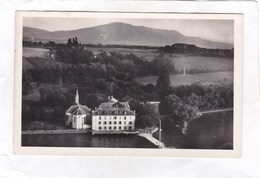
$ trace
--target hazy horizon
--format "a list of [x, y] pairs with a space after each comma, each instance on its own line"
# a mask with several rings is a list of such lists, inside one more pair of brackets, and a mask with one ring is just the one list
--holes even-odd
[[130, 24], [136, 26], [144, 26], [150, 28], [160, 29], [167, 30], [174, 30], [186, 36], [197, 37], [213, 41], [223, 42], [233, 44], [234, 42], [234, 24], [233, 20], [208, 20], [186, 19], [113, 19], [111, 18], [107, 19], [101, 18], [60, 18], [32, 17], [24, 18], [23, 26], [45, 30], [52, 32], [55, 31], [67, 31], [93, 27], [118, 22]]

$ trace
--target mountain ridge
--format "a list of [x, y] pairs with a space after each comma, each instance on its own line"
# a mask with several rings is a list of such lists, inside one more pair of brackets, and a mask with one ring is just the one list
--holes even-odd
[[131, 24], [119, 22], [112, 22], [114, 23], [105, 24], [97, 26], [90, 27], [77, 29], [73, 30], [51, 31], [44, 30], [36, 28], [29, 27], [23, 26], [23, 40], [41, 40], [42, 42], [53, 41], [60, 43], [66, 43], [68, 38], [77, 36], [79, 41], [79, 42], [89, 44], [104, 44], [127, 45], [153, 46], [160, 46], [171, 45], [175, 43], [182, 43], [193, 44], [199, 47], [210, 48], [229, 49], [233, 48], [233, 44], [226, 43], [224, 42], [220, 42], [204, 39], [198, 37], [186, 36], [175, 30], [169, 30], [153, 28], [148, 27], [144, 26], [136, 26]]

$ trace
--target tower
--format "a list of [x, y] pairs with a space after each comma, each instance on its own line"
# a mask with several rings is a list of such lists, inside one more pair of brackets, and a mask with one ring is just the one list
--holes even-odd
[[[76, 90], [75, 99], [75, 104], [70, 107], [66, 112], [65, 125], [75, 129], [84, 129], [91, 128], [91, 122], [88, 122], [91, 121], [91, 115], [90, 111], [91, 111], [88, 107], [79, 103], [79, 98], [78, 89]], [[89, 121], [87, 121], [88, 119]]]
[[79, 105], [79, 99], [78, 88], [76, 91], [75, 100], [75, 104]]

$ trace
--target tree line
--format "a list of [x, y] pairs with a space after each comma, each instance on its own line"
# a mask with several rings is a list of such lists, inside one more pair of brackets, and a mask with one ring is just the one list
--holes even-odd
[[[195, 82], [190, 85], [183, 85], [175, 87], [169, 86], [163, 88], [165, 89], [158, 94], [160, 94], [161, 102], [159, 106], [161, 116], [162, 115], [166, 115], [169, 120], [176, 124], [180, 125], [181, 132], [185, 134], [188, 126], [190, 122], [196, 118], [199, 111], [205, 111], [218, 109], [229, 108], [233, 107], [233, 83], [227, 84], [220, 84], [222, 83], [214, 84], [207, 84], [199, 82]], [[168, 82], [164, 82], [165, 87]], [[167, 79], [163, 79], [163, 81], [167, 81]]]
[[159, 47], [158, 50], [159, 52], [170, 53], [184, 54], [191, 55], [201, 56], [218, 57], [233, 58], [234, 56], [234, 49], [213, 49], [197, 47], [198, 46], [190, 44], [174, 43], [176, 44], [168, 45], [167, 45], [163, 47]]

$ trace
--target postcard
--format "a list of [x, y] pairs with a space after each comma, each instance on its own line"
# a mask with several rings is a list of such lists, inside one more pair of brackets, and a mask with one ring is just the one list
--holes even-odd
[[78, 12], [16, 11], [15, 75], [14, 108], [14, 153], [19, 154], [99, 156], [140, 156], [163, 157], [240, 157], [242, 150], [242, 72], [243, 50], [243, 14], [190, 14], [172, 13]]

